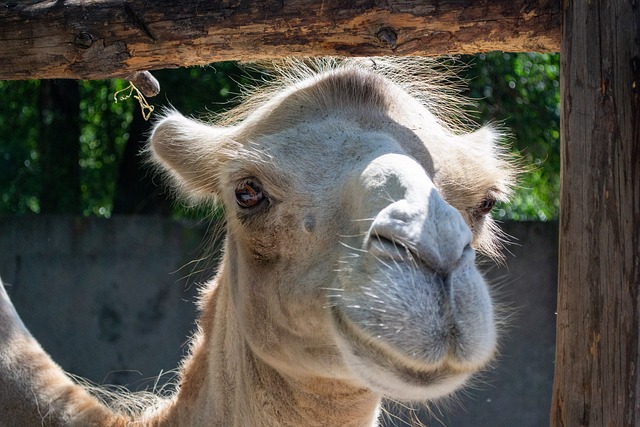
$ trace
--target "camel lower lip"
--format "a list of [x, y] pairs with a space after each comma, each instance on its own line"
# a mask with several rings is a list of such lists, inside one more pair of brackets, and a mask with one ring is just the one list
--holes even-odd
[[[367, 336], [344, 314], [337, 307], [333, 307], [332, 311], [335, 326], [348, 344], [352, 354], [359, 359], [367, 361], [390, 374], [398, 380], [409, 386], [424, 388], [438, 386], [452, 379], [457, 383], [464, 381], [471, 373], [457, 370], [448, 365], [445, 360], [435, 363], [430, 363], [413, 359], [409, 355], [405, 355], [394, 349], [388, 348], [384, 343], [376, 341]], [[384, 388], [384, 384], [379, 385]]]

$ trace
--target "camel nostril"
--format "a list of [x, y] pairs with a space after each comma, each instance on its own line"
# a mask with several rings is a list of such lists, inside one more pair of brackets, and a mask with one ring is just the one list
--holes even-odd
[[387, 259], [392, 259], [398, 261], [406, 261], [410, 254], [410, 252], [406, 246], [406, 245], [396, 239], [387, 237], [373, 232], [368, 239], [367, 248], [370, 253], [378, 258]]
[[365, 246], [369, 253], [381, 260], [393, 260], [397, 262], [411, 262], [438, 274], [446, 276], [452, 271], [466, 264], [473, 264], [475, 260], [475, 250], [468, 244], [458, 246], [457, 250], [450, 248], [443, 253], [443, 248], [439, 245], [428, 246], [423, 242], [412, 242], [395, 234], [391, 234], [386, 230], [375, 229], [370, 232]]
[[440, 274], [445, 275], [457, 268], [473, 239], [473, 234], [460, 213], [454, 208], [446, 203], [435, 190], [429, 193], [429, 199], [424, 208], [414, 202], [404, 199], [394, 202], [379, 212], [371, 225], [368, 237], [367, 247], [373, 254], [381, 259], [391, 259], [401, 262], [410, 262]]

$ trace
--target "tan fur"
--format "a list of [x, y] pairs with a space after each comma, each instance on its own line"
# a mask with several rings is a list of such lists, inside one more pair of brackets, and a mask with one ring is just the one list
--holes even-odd
[[[436, 116], [428, 109], [447, 109], [448, 98], [415, 76], [413, 62], [362, 61], [295, 63], [281, 73], [281, 83], [247, 101], [247, 107], [228, 116], [217, 128], [170, 112], [154, 127], [148, 156], [185, 196], [200, 201], [218, 201], [225, 205], [227, 237], [219, 272], [201, 293], [199, 329], [192, 342], [190, 354], [181, 367], [179, 388], [173, 397], [152, 402], [148, 410], [124, 412], [110, 410], [65, 376], [27, 332], [0, 285], [0, 402], [1, 426], [20, 418], [20, 425], [275, 426], [375, 426], [381, 397], [410, 401], [435, 399], [453, 392], [490, 361], [495, 350], [496, 330], [491, 298], [474, 264], [475, 249], [497, 256], [496, 231], [491, 219], [477, 213], [485, 198], [506, 199], [515, 173], [496, 142], [500, 135], [486, 127], [470, 134], [447, 124], [448, 113]], [[254, 208], [242, 208], [236, 203], [234, 189], [248, 179], [260, 186], [267, 198]]]

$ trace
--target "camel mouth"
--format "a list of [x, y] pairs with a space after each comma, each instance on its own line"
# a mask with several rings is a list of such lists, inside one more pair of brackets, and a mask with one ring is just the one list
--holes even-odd
[[335, 305], [332, 309], [333, 323], [338, 331], [339, 345], [346, 363], [360, 379], [374, 391], [386, 397], [408, 401], [420, 401], [436, 399], [452, 393], [463, 385], [470, 376], [481, 368], [486, 363], [470, 364], [456, 363], [455, 358], [450, 358], [450, 351], [441, 351], [442, 356], [437, 360], [420, 359], [400, 351], [377, 337], [369, 336]]
[[[483, 277], [475, 266], [473, 251], [465, 251], [454, 268], [446, 274], [439, 274], [419, 264], [404, 262], [383, 262], [377, 257], [360, 257], [361, 263], [343, 279], [342, 293], [332, 296], [331, 315], [337, 342], [346, 364], [356, 376], [373, 390], [387, 397], [408, 401], [421, 401], [434, 399], [450, 394], [462, 386], [470, 376], [482, 369], [494, 358], [497, 340], [492, 301]], [[367, 283], [354, 281], [354, 270], [359, 277], [367, 277]]]

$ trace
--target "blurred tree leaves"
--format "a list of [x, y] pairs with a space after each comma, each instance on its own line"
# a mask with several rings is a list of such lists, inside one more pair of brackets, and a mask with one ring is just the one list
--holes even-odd
[[0, 148], [0, 213], [17, 213], [40, 212], [39, 195], [41, 186], [39, 180], [39, 155], [37, 144], [39, 133], [39, 112], [37, 106], [40, 82], [34, 81], [17, 82], [13, 81], [0, 81]]
[[[80, 126], [79, 147], [79, 189], [71, 188], [64, 179], [43, 182], [43, 170], [57, 165], [42, 161], [41, 123], [51, 121], [47, 114], [41, 114], [38, 102], [42, 84], [38, 81], [0, 81], [0, 150], [0, 214], [36, 214], [42, 211], [42, 191], [46, 188], [47, 194], [54, 198], [63, 199], [65, 194], [80, 192], [80, 206], [68, 205], [55, 213], [80, 213], [84, 215], [111, 216], [114, 206], [114, 200], [118, 200], [123, 208], [119, 213], [169, 213], [163, 203], [153, 203], [163, 196], [155, 183], [148, 185], [152, 178], [138, 152], [148, 135], [150, 122], [133, 121], [134, 115], [140, 115], [136, 101], [114, 102], [114, 93], [128, 86], [128, 82], [120, 80], [79, 82], [79, 122]], [[211, 67], [160, 71], [155, 73], [162, 87], [161, 96], [149, 100], [159, 112], [164, 107], [174, 107], [187, 115], [218, 111], [231, 105], [230, 101], [239, 91], [238, 85], [247, 77], [234, 63], [221, 63]], [[123, 173], [121, 166], [127, 161], [131, 165], [128, 176], [130, 182], [118, 186], [118, 176]], [[49, 83], [57, 90], [65, 82], [53, 81]], [[139, 197], [142, 201], [126, 200], [128, 197]], [[58, 101], [62, 101], [63, 93], [58, 91]], [[54, 137], [49, 143], [60, 144]], [[65, 160], [58, 156], [59, 163]]]
[[[500, 219], [543, 220], [556, 218], [558, 214], [559, 170], [559, 55], [495, 52], [461, 59], [469, 65], [461, 72], [470, 85], [466, 95], [478, 100], [478, 122], [495, 122], [512, 131], [512, 148], [521, 154], [529, 171], [523, 177], [512, 204], [499, 206], [496, 214]], [[80, 206], [68, 206], [68, 213], [77, 212], [87, 215], [109, 216], [113, 213], [168, 214], [171, 210], [138, 153], [150, 128], [150, 123], [141, 121], [136, 101], [114, 102], [113, 94], [129, 84], [124, 81], [79, 81], [80, 106], [79, 167]], [[37, 106], [42, 83], [37, 81], [0, 81], [0, 176], [0, 214], [25, 214], [42, 212], [43, 167], [39, 145], [41, 122], [47, 119]], [[162, 93], [149, 101], [156, 107], [156, 115], [164, 108], [175, 108], [187, 115], [201, 115], [208, 112], [214, 113], [232, 106], [242, 84], [261, 78], [254, 72], [250, 73], [229, 62], [212, 65], [208, 67], [158, 71], [153, 73], [160, 82]], [[70, 190], [62, 179], [58, 184], [49, 182], [46, 190], [61, 195]], [[184, 216], [185, 210], [178, 206], [173, 212]]]
[[559, 139], [560, 96], [559, 89], [559, 54], [492, 52], [462, 59], [470, 64], [463, 72], [469, 86], [467, 95], [477, 100], [478, 118], [479, 123], [493, 122], [509, 130], [513, 149], [521, 154], [527, 172], [523, 174], [511, 203], [500, 205], [496, 211], [497, 218], [521, 220], [545, 220], [556, 219], [559, 214], [560, 166]]
[[[53, 124], [52, 137], [47, 139], [47, 143], [57, 144], [60, 132], [64, 131], [47, 110], [39, 107], [38, 101], [43, 84], [38, 81], [0, 81], [0, 99], [4, 99], [0, 106], [0, 214], [17, 214], [40, 213], [42, 209], [41, 194], [45, 188], [51, 198], [64, 198], [67, 193], [80, 193], [79, 206], [67, 204], [56, 209], [55, 213], [80, 213], [86, 215], [108, 215], [114, 184], [115, 173], [126, 136], [126, 131], [132, 115], [133, 106], [122, 103], [116, 104], [109, 98], [114, 91], [129, 84], [121, 81], [79, 82], [79, 153], [69, 153], [69, 157], [77, 157], [79, 165], [79, 188], [69, 188], [68, 180], [45, 177], [42, 170], [49, 168], [58, 168], [60, 174], [65, 175], [64, 158], [53, 158], [45, 165], [42, 158], [42, 124]], [[58, 102], [64, 95], [65, 81], [50, 81], [53, 101]]]
[[113, 97], [115, 92], [128, 86], [128, 82], [121, 80], [112, 80], [108, 81], [81, 81], [80, 86], [81, 97], [80, 106], [81, 134], [80, 133], [81, 210], [84, 215], [109, 216], [115, 189], [115, 180], [128, 136], [128, 128], [137, 107], [135, 102], [115, 102]]

